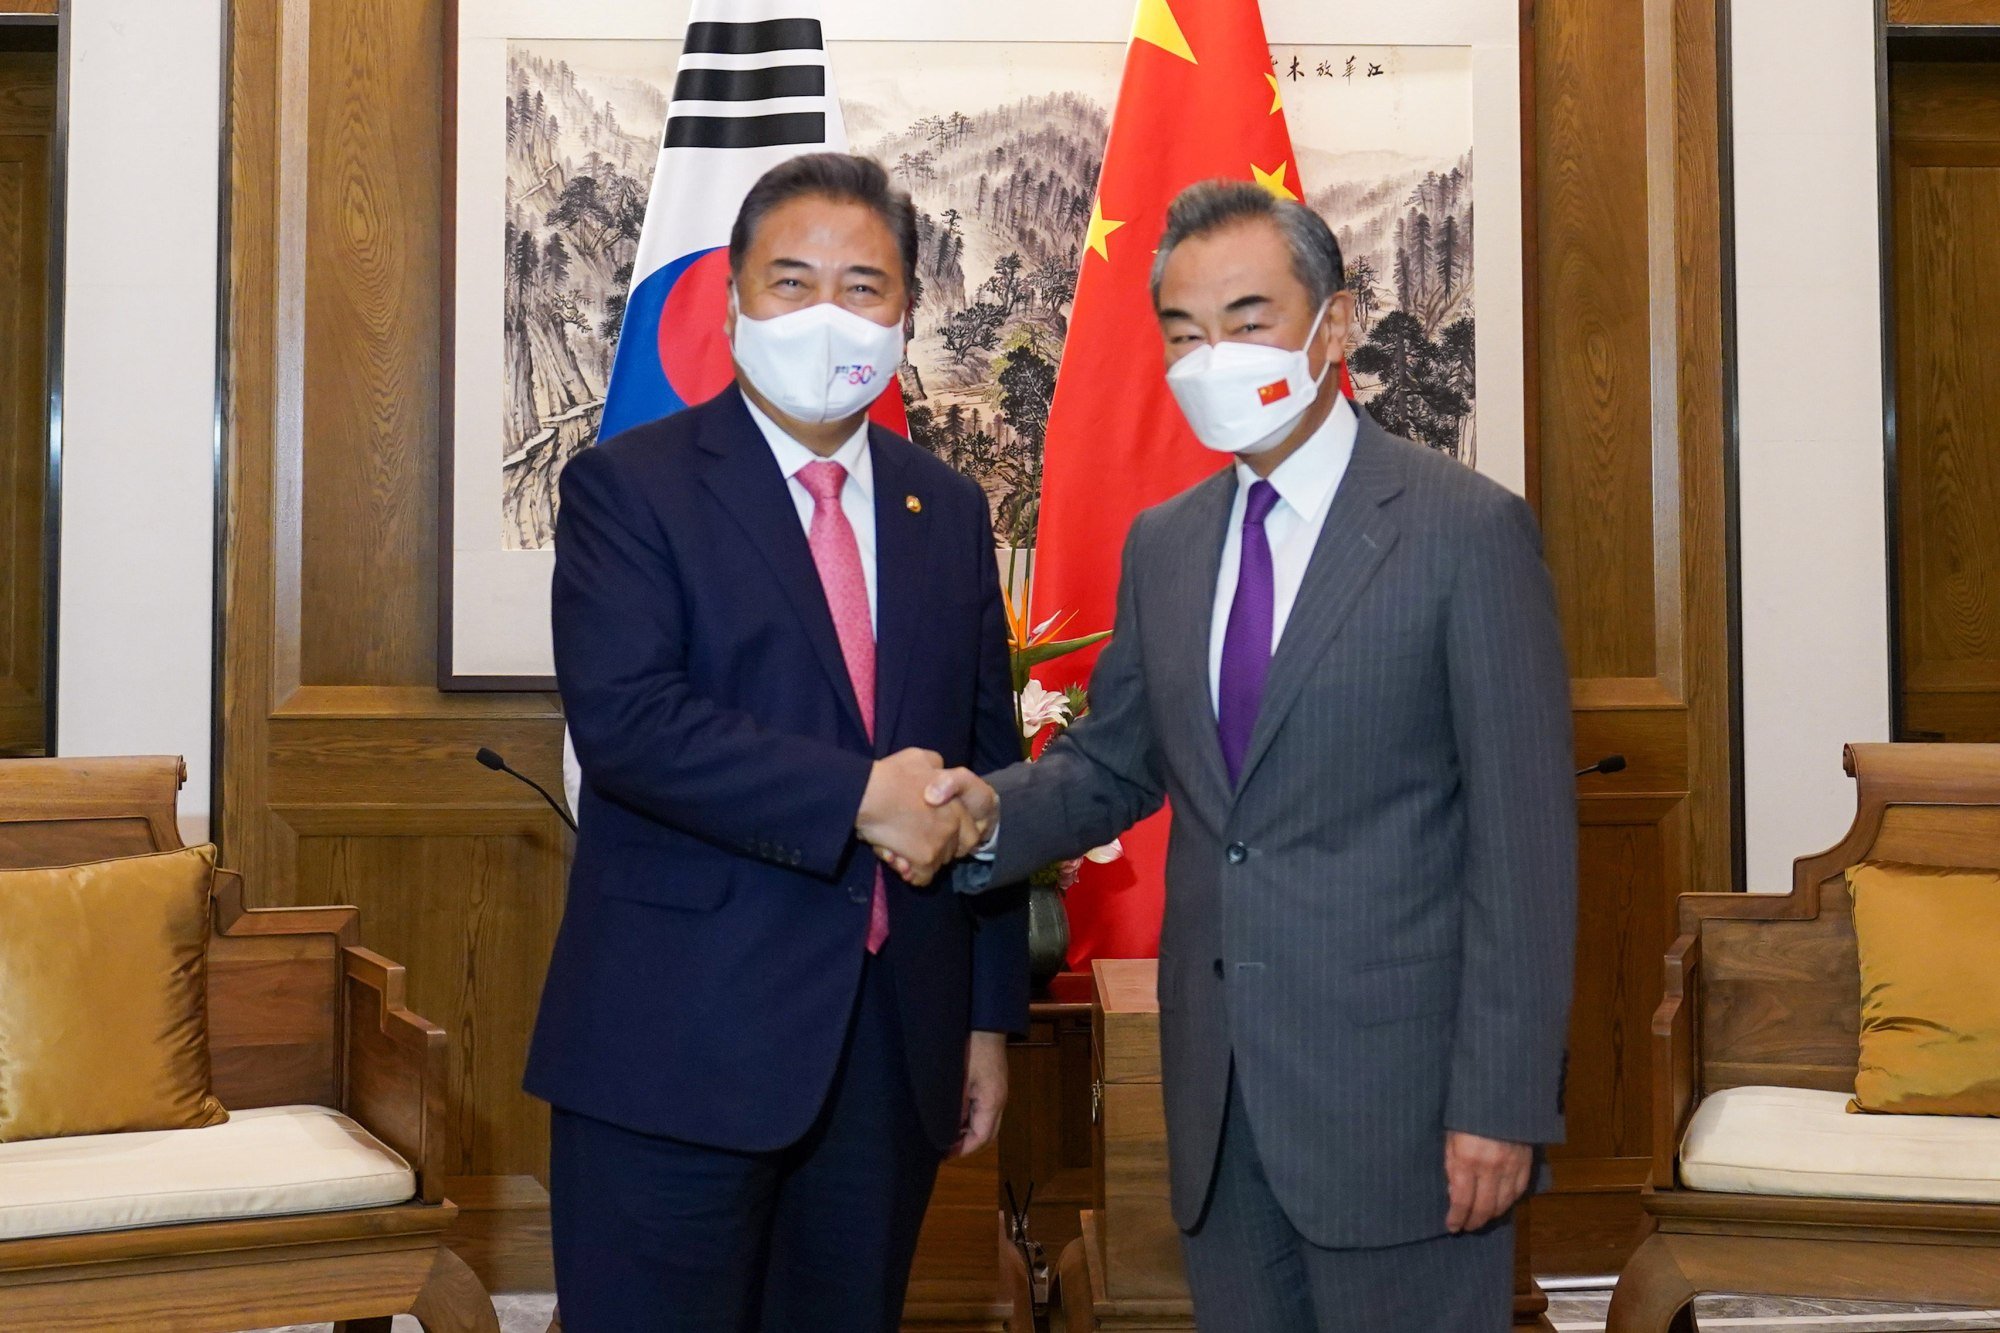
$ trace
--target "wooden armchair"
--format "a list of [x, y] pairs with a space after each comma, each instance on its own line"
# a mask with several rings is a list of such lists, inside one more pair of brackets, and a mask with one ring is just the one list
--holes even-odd
[[[416, 1197], [396, 1205], [0, 1241], [0, 1328], [103, 1333], [215, 1333], [329, 1319], [347, 1333], [389, 1333], [392, 1315], [409, 1312], [431, 1333], [498, 1333], [494, 1308], [478, 1279], [441, 1241], [457, 1210], [441, 1194], [445, 1033], [404, 1008], [404, 969], [356, 945], [358, 911], [352, 907], [246, 910], [241, 878], [225, 870], [218, 879], [208, 979], [213, 1090], [231, 1112], [294, 1105], [334, 1107], [408, 1161], [417, 1176]], [[174, 805], [185, 767], [174, 758], [5, 761], [0, 764], [0, 867], [57, 865], [179, 848]]]
[[1685, 1186], [1681, 1147], [1702, 1100], [1736, 1087], [1853, 1091], [1858, 1061], [1860, 981], [1847, 868], [1871, 858], [1937, 866], [2000, 868], [2000, 745], [1877, 745], [1850, 745], [1845, 764], [1859, 786], [1854, 824], [1837, 847], [1797, 861], [1789, 895], [1691, 894], [1679, 899], [1681, 935], [1667, 956], [1665, 997], [1654, 1020], [1655, 1161], [1643, 1204], [1659, 1225], [1621, 1276], [1608, 1317], [1611, 1333], [1696, 1330], [1692, 1299], [1706, 1292], [1766, 1293], [1807, 1298], [2000, 1306], [2000, 1204], [1918, 1202], [1707, 1192]]

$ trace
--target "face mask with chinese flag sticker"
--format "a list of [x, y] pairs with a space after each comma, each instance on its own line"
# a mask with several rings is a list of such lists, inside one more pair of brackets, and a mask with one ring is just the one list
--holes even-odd
[[1210, 450], [1233, 455], [1255, 455], [1279, 445], [1314, 401], [1332, 362], [1316, 377], [1311, 374], [1309, 350], [1331, 303], [1321, 306], [1302, 348], [1292, 350], [1260, 344], [1229, 341], [1204, 345], [1175, 363], [1167, 373], [1167, 383], [1199, 441]]

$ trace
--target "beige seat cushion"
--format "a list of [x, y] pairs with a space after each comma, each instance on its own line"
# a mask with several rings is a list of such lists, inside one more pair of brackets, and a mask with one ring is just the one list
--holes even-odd
[[331, 1211], [404, 1202], [415, 1196], [414, 1174], [405, 1161], [347, 1117], [325, 1108], [297, 1106], [239, 1111], [225, 1123], [205, 1128], [96, 1135], [0, 1144], [0, 1240], [134, 1228], [179, 1223]]
[[1681, 1179], [1690, 1190], [1802, 1197], [2000, 1203], [2000, 1119], [1969, 1117], [1850, 1114], [1847, 1093], [1776, 1087], [1745, 1087], [1718, 1092], [1700, 1103], [1681, 1148]]

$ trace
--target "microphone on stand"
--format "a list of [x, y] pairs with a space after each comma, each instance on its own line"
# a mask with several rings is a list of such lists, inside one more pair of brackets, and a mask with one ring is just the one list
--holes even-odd
[[578, 825], [567, 810], [537, 782], [510, 766], [500, 754], [489, 748], [481, 747], [474, 756], [480, 764], [492, 770], [506, 773], [533, 789], [575, 834]]
[[1612, 775], [1622, 771], [1627, 767], [1626, 757], [1621, 754], [1614, 754], [1601, 759], [1595, 764], [1579, 770], [1575, 776], [1580, 779], [1585, 776], [1596, 774]]

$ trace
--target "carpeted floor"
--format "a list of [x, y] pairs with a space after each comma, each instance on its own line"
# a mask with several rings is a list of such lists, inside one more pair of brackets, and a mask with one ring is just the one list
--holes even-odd
[[[1971, 1333], [1975, 1330], [2000, 1330], [2000, 1311], [1976, 1312], [1899, 1306], [1716, 1297], [1702, 1299], [1697, 1309], [1701, 1329], [1732, 1333]], [[1550, 1315], [1560, 1333], [1602, 1333], [1610, 1292], [1553, 1293]], [[545, 1333], [555, 1301], [552, 1295], [503, 1295], [495, 1298], [503, 1333]], [[301, 1325], [268, 1333], [328, 1333], [328, 1325]], [[397, 1319], [394, 1333], [420, 1333], [415, 1322], [406, 1317]]]

